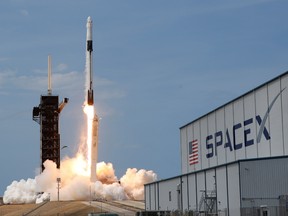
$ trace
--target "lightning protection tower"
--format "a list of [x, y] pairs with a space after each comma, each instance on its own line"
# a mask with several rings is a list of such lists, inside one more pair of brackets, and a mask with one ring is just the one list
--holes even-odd
[[43, 163], [48, 159], [53, 161], [57, 164], [57, 168], [60, 168], [60, 145], [59, 122], [59, 115], [62, 110], [68, 101], [68, 98], [64, 98], [62, 102], [59, 105], [59, 97], [56, 95], [52, 95], [51, 80], [51, 58], [52, 57], [48, 56], [48, 95], [40, 95], [40, 103], [38, 107], [33, 107], [33, 120], [40, 124], [40, 151], [41, 169], [43, 173], [44, 168]]

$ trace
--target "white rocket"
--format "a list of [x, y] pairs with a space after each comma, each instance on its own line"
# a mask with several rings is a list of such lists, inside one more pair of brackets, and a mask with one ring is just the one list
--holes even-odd
[[[86, 43], [86, 67], [89, 79], [89, 83], [87, 95], [87, 104], [91, 106], [94, 104], [93, 87], [93, 77], [92, 56], [93, 49], [92, 30], [92, 20], [90, 16], [87, 18], [87, 22], [86, 26], [87, 28]], [[98, 151], [98, 126], [99, 120], [98, 122], [98, 117], [95, 113], [92, 124], [92, 141], [91, 146], [90, 177], [90, 181], [95, 183], [97, 179], [96, 175]]]
[[86, 66], [88, 71], [87, 71], [89, 75], [89, 87], [87, 97], [87, 101], [88, 105], [92, 105], [94, 104], [93, 91], [93, 76], [92, 57], [93, 48], [92, 31], [92, 20], [90, 16], [87, 18], [87, 22], [86, 27], [87, 27], [86, 44], [86, 49], [87, 61], [87, 66]]

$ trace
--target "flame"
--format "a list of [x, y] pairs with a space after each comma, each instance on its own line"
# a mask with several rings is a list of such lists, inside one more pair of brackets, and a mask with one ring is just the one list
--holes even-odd
[[91, 175], [90, 171], [91, 163], [91, 157], [92, 139], [93, 122], [94, 114], [94, 106], [88, 105], [86, 103], [83, 110], [86, 115], [87, 121], [87, 134], [86, 138], [87, 156], [87, 172]]
[[82, 154], [77, 154], [77, 155], [74, 161], [73, 160], [72, 169], [72, 173], [82, 176], [84, 176], [88, 177], [90, 175], [89, 170], [88, 168], [87, 170], [88, 165], [86, 160], [85, 159]]

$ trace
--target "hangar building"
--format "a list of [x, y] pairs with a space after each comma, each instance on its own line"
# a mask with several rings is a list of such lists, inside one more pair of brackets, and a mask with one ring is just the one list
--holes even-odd
[[193, 121], [180, 128], [181, 175], [145, 185], [145, 205], [146, 211], [193, 211], [201, 214], [238, 216], [247, 215], [288, 215], [288, 83], [288, 71], [283, 74]]

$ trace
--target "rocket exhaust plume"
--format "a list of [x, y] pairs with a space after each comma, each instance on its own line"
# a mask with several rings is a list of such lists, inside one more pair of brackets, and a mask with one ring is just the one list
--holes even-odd
[[86, 85], [85, 94], [84, 113], [86, 114], [87, 124], [86, 128], [87, 132], [81, 140], [86, 139], [79, 144], [78, 153], [72, 158], [65, 157], [61, 162], [61, 169], [57, 169], [56, 165], [53, 161], [47, 160], [43, 163], [44, 171], [33, 179], [14, 181], [9, 185], [4, 193], [3, 199], [4, 203], [18, 204], [25, 203], [38, 203], [48, 200], [54, 201], [58, 199], [57, 194], [57, 178], [61, 178], [60, 200], [91, 200], [91, 191], [93, 191], [93, 199], [118, 200], [132, 199], [135, 200], [144, 200], [144, 184], [157, 180], [157, 176], [153, 171], [149, 171], [142, 169], [138, 170], [135, 168], [128, 168], [125, 175], [118, 180], [112, 164], [103, 162], [97, 162], [98, 152], [98, 128], [99, 120], [94, 107], [93, 88], [92, 53], [93, 49], [92, 42], [92, 20], [89, 16], [87, 20], [86, 55], [86, 64], [85, 68], [86, 76]]

